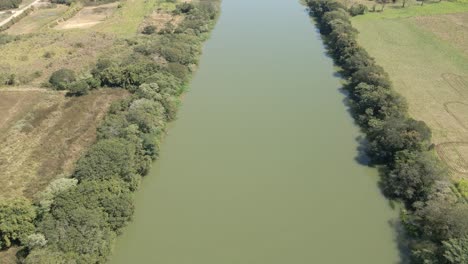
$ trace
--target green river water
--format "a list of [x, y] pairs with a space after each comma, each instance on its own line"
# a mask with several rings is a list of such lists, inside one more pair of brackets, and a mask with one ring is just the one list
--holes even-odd
[[117, 243], [111, 264], [149, 263], [164, 264], [374, 264], [398, 263], [399, 259], [395, 231], [389, 223], [397, 217], [377, 187], [377, 171], [356, 163], [358, 129], [354, 124], [343, 102], [345, 96], [339, 91], [340, 81], [335, 75], [332, 60], [327, 56], [319, 34], [300, 3], [295, 0], [223, 0], [221, 17], [210, 39], [205, 45], [200, 67], [192, 82], [179, 113], [178, 120], [171, 125], [162, 147], [161, 158], [143, 182], [141, 190], [137, 193], [135, 217]]

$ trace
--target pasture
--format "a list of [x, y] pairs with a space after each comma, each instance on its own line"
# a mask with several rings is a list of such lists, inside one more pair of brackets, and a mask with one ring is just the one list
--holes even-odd
[[405, 97], [408, 103], [410, 115], [416, 119], [423, 120], [432, 129], [434, 146], [438, 155], [447, 165], [451, 174], [455, 179], [462, 178], [468, 178], [468, 56], [467, 52], [468, 42], [468, 29], [466, 21], [468, 20], [468, 3], [460, 2], [443, 2], [419, 6], [415, 6], [403, 9], [390, 9], [380, 13], [371, 13], [353, 18], [353, 24], [359, 31], [359, 42], [389, 74], [396, 90]]

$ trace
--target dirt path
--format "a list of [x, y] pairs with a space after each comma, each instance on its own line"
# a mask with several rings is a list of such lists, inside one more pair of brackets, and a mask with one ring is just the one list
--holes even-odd
[[20, 15], [26, 10], [39, 2], [41, 0], [35, 0], [35, 1], [28, 5], [18, 10], [11, 16], [4, 20], [0, 22], [0, 27], [4, 25], [10, 21], [14, 18], [19, 16]]

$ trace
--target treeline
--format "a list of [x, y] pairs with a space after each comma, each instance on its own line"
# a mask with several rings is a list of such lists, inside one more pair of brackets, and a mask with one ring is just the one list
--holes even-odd
[[13, 9], [18, 8], [22, 1], [23, 0], [0, 0], [0, 11], [3, 10]]
[[468, 263], [468, 204], [452, 192], [452, 184], [446, 175], [446, 171], [435, 155], [431, 141], [431, 131], [424, 122], [415, 120], [409, 117], [405, 100], [392, 89], [392, 85], [387, 74], [357, 42], [357, 31], [350, 22], [350, 15], [346, 7], [336, 1], [318, 0], [306, 0], [311, 15], [315, 17], [324, 40], [335, 61], [342, 69], [342, 75], [347, 81], [346, 89], [349, 93], [350, 106], [355, 119], [365, 133], [367, 141], [365, 148], [372, 164], [378, 166], [381, 172], [381, 187], [388, 197], [402, 201], [407, 209], [402, 211], [401, 218], [406, 230], [412, 263]]
[[[122, 87], [133, 93], [127, 98], [113, 104], [97, 132], [97, 142], [79, 159], [72, 177], [55, 181], [35, 199], [34, 206], [22, 200], [0, 204], [0, 248], [6, 248], [12, 245], [24, 245], [23, 251], [19, 253], [21, 263], [81, 263], [85, 264], [105, 262], [111, 253], [113, 242], [124, 226], [131, 220], [134, 209], [133, 192], [137, 190], [141, 179], [149, 170], [152, 163], [159, 155], [159, 143], [164, 134], [167, 123], [175, 118], [180, 96], [198, 62], [203, 41], [214, 24], [219, 10], [219, 0], [210, 0], [190, 4], [190, 10], [186, 10], [187, 4], [177, 6], [177, 10], [184, 13], [184, 21], [172, 32], [165, 32], [161, 34], [141, 35], [133, 39], [127, 40], [128, 55], [101, 58], [88, 77], [79, 79], [72, 71], [62, 70], [51, 77], [51, 83], [58, 89], [69, 88], [80, 83], [84, 86], [99, 83], [99, 86]], [[34, 218], [35, 229], [31, 224]]]

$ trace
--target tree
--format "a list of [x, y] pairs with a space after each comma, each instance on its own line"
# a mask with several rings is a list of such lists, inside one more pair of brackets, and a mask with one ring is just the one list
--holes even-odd
[[36, 216], [35, 210], [29, 201], [23, 198], [16, 198], [18, 199], [0, 201], [0, 249], [8, 248], [14, 244], [19, 244], [25, 240], [28, 236], [34, 232], [35, 228], [33, 222]]
[[367, 6], [366, 6], [362, 4], [353, 5], [349, 8], [349, 12], [351, 15], [352, 16], [362, 15], [366, 13], [368, 9]]
[[88, 94], [90, 87], [87, 82], [86, 80], [81, 80], [71, 83], [68, 87], [68, 91], [67, 95], [74, 96], [82, 96]]
[[127, 116], [127, 119], [130, 123], [138, 125], [139, 128], [142, 132], [147, 133], [160, 134], [163, 132], [165, 125], [165, 110], [160, 102], [142, 98], [134, 101], [129, 108]]
[[45, 190], [37, 195], [38, 202], [39, 210], [41, 213], [48, 212], [53, 202], [54, 197], [58, 194], [67, 190], [77, 185], [78, 181], [77, 179], [67, 178], [60, 178], [58, 179], [53, 181], [47, 186]]
[[148, 35], [154, 34], [155, 33], [157, 28], [155, 27], [157, 26], [151, 25], [147, 25], [149, 26], [145, 26], [143, 29], [142, 33]]
[[468, 238], [464, 237], [463, 238], [457, 239], [451, 239], [442, 242], [443, 244], [443, 256], [445, 259], [447, 263], [453, 264], [457, 264], [468, 263]]
[[383, 11], [386, 5], [389, 1], [390, 0], [376, 0], [377, 3], [381, 5], [381, 11]]
[[43, 247], [47, 244], [47, 240], [46, 240], [44, 235], [39, 233], [35, 233], [30, 235], [25, 239], [24, 244], [31, 250], [35, 248], [42, 247]]
[[135, 172], [135, 168], [133, 167], [135, 159], [135, 146], [125, 139], [115, 138], [98, 141], [87, 153], [87, 154], [78, 161], [74, 175], [74, 177], [81, 181], [87, 179], [110, 179], [114, 177], [120, 177], [129, 182], [134, 176]]
[[411, 151], [405, 150], [397, 153], [394, 163], [391, 167], [385, 174], [383, 182], [386, 193], [395, 198], [401, 198], [405, 201], [411, 203], [418, 201], [425, 201], [432, 190], [433, 185], [435, 181], [441, 179], [444, 172], [436, 159], [430, 152]]
[[419, 204], [415, 205], [417, 209], [415, 213], [418, 224], [420, 227], [420, 233], [422, 236], [435, 241], [444, 241], [452, 239], [460, 239], [468, 237], [468, 217], [468, 204], [464, 203], [459, 203], [445, 199], [441, 197], [438, 197], [423, 204]]
[[68, 88], [68, 85], [75, 81], [76, 79], [75, 73], [72, 70], [68, 69], [61, 69], [54, 72], [49, 79], [49, 83], [53, 86], [52, 87], [58, 90], [64, 90]]
[[427, 149], [431, 136], [431, 131], [424, 122], [415, 120], [410, 118], [400, 119], [402, 118], [391, 118], [385, 121], [381, 127], [374, 128], [370, 128], [369, 134], [370, 142], [368, 150], [370, 156], [374, 162], [384, 164], [393, 161], [397, 152], [405, 150], [412, 151], [422, 151]]
[[403, 98], [390, 89], [388, 89], [378, 86], [370, 85], [366, 83], [361, 83], [354, 88], [354, 92], [352, 95], [352, 105], [354, 113], [357, 114], [357, 118], [359, 123], [367, 128], [372, 127], [372, 123], [376, 121], [383, 121], [392, 118], [403, 118], [402, 114], [406, 112], [406, 104]]
[[352, 74], [351, 79], [351, 85], [352, 87], [356, 86], [360, 83], [365, 83], [386, 88], [391, 88], [391, 83], [387, 74], [382, 67], [373, 64], [369, 66], [360, 68], [356, 72]]

